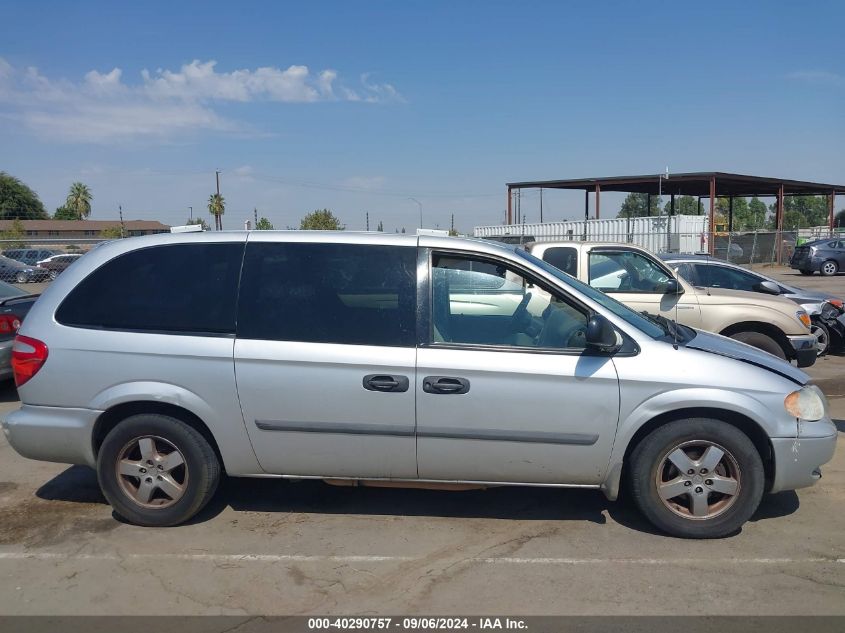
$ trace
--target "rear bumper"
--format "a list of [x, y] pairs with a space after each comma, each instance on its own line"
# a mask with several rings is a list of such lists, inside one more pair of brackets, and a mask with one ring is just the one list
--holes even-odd
[[793, 352], [791, 357], [797, 361], [798, 367], [807, 367], [811, 366], [815, 363], [817, 356], [817, 341], [814, 335], [809, 334], [803, 335], [787, 336]]
[[32, 459], [62, 463], [96, 465], [92, 442], [92, 435], [94, 424], [102, 412], [98, 410], [24, 405], [21, 408], [8, 414], [2, 421], [2, 427], [5, 435], [11, 446], [22, 456]]
[[801, 422], [802, 431], [799, 438], [771, 438], [774, 461], [774, 476], [770, 492], [796, 489], [811, 486], [821, 479], [821, 466], [830, 461], [834, 455], [837, 439], [836, 429], [829, 418], [815, 422]]

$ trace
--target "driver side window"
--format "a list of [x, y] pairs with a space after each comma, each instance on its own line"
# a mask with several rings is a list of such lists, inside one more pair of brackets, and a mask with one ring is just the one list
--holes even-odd
[[431, 290], [431, 342], [436, 343], [501, 346], [521, 348], [584, 349], [587, 314], [558, 293], [545, 291], [538, 282], [498, 262], [482, 259], [435, 254], [432, 261]]
[[589, 282], [591, 286], [606, 293], [665, 293], [670, 276], [659, 266], [653, 261], [637, 252], [627, 251], [594, 250], [589, 253]]

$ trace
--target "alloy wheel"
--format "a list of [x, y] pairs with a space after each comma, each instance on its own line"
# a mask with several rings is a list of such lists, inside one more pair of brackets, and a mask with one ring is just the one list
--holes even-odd
[[185, 493], [188, 482], [188, 471], [184, 456], [172, 442], [159, 436], [142, 436], [134, 439], [127, 443], [121, 451], [115, 465], [117, 477], [121, 489], [134, 503], [147, 508], [164, 508], [175, 504]]
[[712, 442], [695, 440], [677, 445], [666, 452], [659, 462], [655, 481], [658, 495], [664, 505], [675, 514], [687, 519], [698, 520], [711, 519], [722, 514], [734, 505], [739, 496], [741, 480], [741, 474], [737, 461], [726, 448]]
[[830, 276], [836, 274], [837, 270], [837, 266], [833, 261], [827, 261], [822, 266], [822, 270], [823, 274]]
[[816, 338], [817, 355], [822, 356], [826, 353], [830, 342], [829, 340], [828, 333], [826, 329], [815, 324], [813, 324], [810, 329], [811, 334]]

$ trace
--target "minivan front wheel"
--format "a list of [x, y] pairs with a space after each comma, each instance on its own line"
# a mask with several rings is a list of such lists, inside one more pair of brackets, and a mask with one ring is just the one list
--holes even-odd
[[650, 522], [667, 533], [684, 538], [719, 538], [737, 531], [755, 512], [761, 500], [764, 486], [764, 469], [759, 453], [749, 438], [737, 428], [719, 420], [696, 418], [673, 422], [658, 428], [645, 437], [632, 452], [629, 474], [632, 495], [638, 507]]
[[137, 525], [161, 527], [176, 525], [189, 519], [202, 509], [213, 496], [220, 479], [220, 465], [215, 453], [206, 439], [195, 429], [178, 419], [160, 414], [139, 414], [128, 418], [117, 424], [107, 435], [98, 454], [97, 464], [98, 480], [105, 496], [117, 514], [126, 520]]

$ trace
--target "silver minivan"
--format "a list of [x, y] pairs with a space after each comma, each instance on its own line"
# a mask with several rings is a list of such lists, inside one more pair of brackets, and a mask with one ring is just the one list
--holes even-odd
[[833, 454], [837, 435], [823, 395], [798, 368], [747, 345], [640, 314], [522, 250], [487, 242], [444, 237], [297, 231], [175, 234], [116, 240], [89, 253], [47, 288], [24, 322], [13, 349], [14, 373], [23, 405], [2, 421], [8, 440], [22, 456], [96, 467], [102, 491], [120, 517], [143, 526], [169, 526], [188, 520], [212, 498], [221, 475], [325, 479], [336, 482], [443, 487], [522, 485], [594, 488], [615, 500], [623, 484], [651, 523], [676, 536], [706, 538], [734, 533], [756, 510], [764, 493], [811, 486]]

